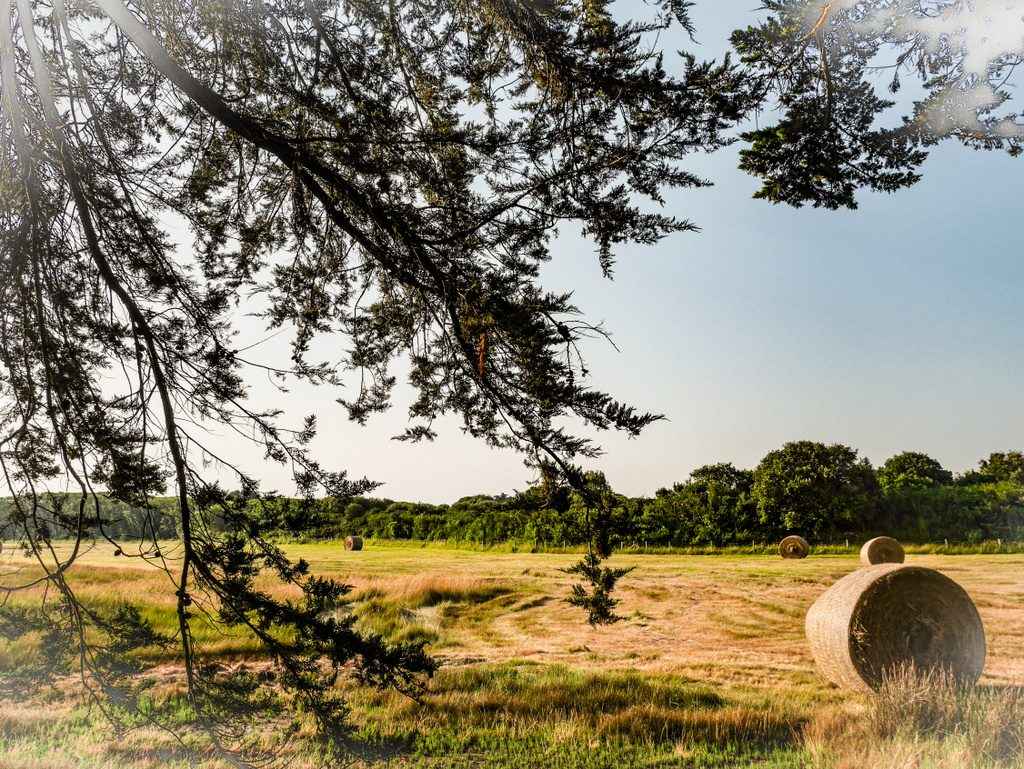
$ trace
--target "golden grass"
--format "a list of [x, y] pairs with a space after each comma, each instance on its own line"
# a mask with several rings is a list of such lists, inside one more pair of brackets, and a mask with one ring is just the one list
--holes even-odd
[[[468, 660], [499, 663], [514, 659], [579, 664], [579, 653], [570, 649], [587, 646], [589, 668], [623, 668], [676, 673], [737, 686], [819, 685], [803, 631], [803, 618], [813, 601], [831, 584], [860, 566], [856, 555], [810, 557], [796, 562], [762, 556], [614, 555], [612, 565], [637, 567], [620, 583], [618, 611], [630, 619], [612, 627], [593, 629], [581, 622], [581, 612], [563, 603], [570, 582], [558, 569], [572, 564], [576, 554], [536, 554], [383, 547], [370, 542], [359, 552], [346, 552], [338, 545], [288, 545], [290, 555], [307, 559], [313, 573], [332, 576], [354, 586], [348, 604], [380, 599], [405, 609], [404, 620], [444, 629], [445, 639], [432, 650], [451, 665]], [[974, 600], [985, 624], [989, 654], [982, 683], [1024, 685], [1024, 555], [910, 555], [907, 562], [938, 570], [961, 584]], [[174, 599], [167, 575], [99, 548], [85, 555], [72, 580], [81, 598], [104, 605], [142, 599], [154, 618], [173, 609]], [[244, 646], [212, 635], [204, 642], [222, 645], [228, 656], [245, 652]], [[292, 590], [268, 577], [262, 587], [279, 596], [294, 595]], [[38, 595], [18, 595], [18, 601], [38, 600]]]
[[[480, 728], [501, 713], [510, 729], [527, 730], [538, 725], [567, 738], [637, 738], [736, 741], [796, 738], [827, 766], [941, 765], [959, 753], [951, 742], [936, 756], [908, 749], [905, 742], [883, 748], [867, 723], [867, 698], [833, 688], [821, 677], [810, 654], [802, 623], [807, 610], [826, 588], [861, 565], [855, 553], [784, 560], [775, 555], [615, 555], [609, 565], [637, 567], [620, 582], [618, 611], [628, 619], [612, 627], [590, 629], [580, 612], [562, 601], [569, 591], [570, 579], [559, 571], [578, 559], [578, 553], [510, 553], [381, 546], [368, 541], [361, 552], [345, 552], [339, 544], [288, 545], [290, 555], [308, 560], [313, 573], [337, 578], [354, 588], [338, 611], [355, 611], [361, 623], [395, 638], [427, 640], [428, 650], [444, 663], [422, 706], [401, 697], [349, 690], [358, 723], [383, 731]], [[987, 631], [988, 657], [981, 683], [983, 687], [1024, 687], [1024, 554], [952, 555], [908, 553], [907, 562], [941, 571], [963, 586], [977, 606]], [[73, 579], [76, 592], [84, 599], [111, 606], [122, 600], [145, 599], [148, 615], [160, 622], [173, 607], [173, 589], [164, 575], [99, 548], [85, 556]], [[208, 635], [203, 643], [224, 659], [239, 660], [252, 656], [247, 641]], [[0, 739], [32, 734], [44, 722], [0, 712]], [[674, 706], [672, 696], [698, 696], [702, 691], [720, 699]], [[268, 577], [262, 587], [281, 598], [294, 592]], [[0, 648], [0, 667], [27, 650]], [[5, 551], [0, 564], [0, 579], [8, 580], [11, 561]], [[575, 692], [580, 702], [573, 707], [558, 691]], [[170, 681], [159, 690], [170, 697], [176, 692]], [[18, 601], [38, 600], [38, 594], [17, 597]]]

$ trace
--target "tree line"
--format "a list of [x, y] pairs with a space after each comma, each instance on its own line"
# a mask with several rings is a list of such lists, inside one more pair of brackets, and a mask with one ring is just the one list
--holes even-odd
[[[697, 467], [686, 480], [657, 490], [653, 497], [631, 497], [614, 493], [602, 473], [588, 473], [583, 480], [605, 501], [611, 545], [619, 547], [638, 542], [654, 547], [723, 546], [769, 542], [794, 532], [819, 542], [887, 535], [906, 542], [1024, 540], [1024, 454], [1018, 451], [996, 452], [979, 462], [978, 469], [955, 475], [925, 453], [903, 451], [876, 468], [851, 447], [798, 440], [766, 455], [754, 470], [738, 469], [729, 462]], [[586, 544], [586, 503], [580, 494], [567, 489], [552, 496], [535, 487], [517, 495], [469, 495], [450, 505], [366, 497], [302, 499], [286, 497], [248, 498], [238, 490], [227, 497], [281, 537], [341, 538], [350, 535], [381, 539], [493, 543], [513, 541], [551, 546]], [[180, 520], [176, 498], [155, 499], [144, 509], [103, 495], [97, 503], [104, 533], [120, 540], [180, 537]], [[59, 523], [60, 497], [50, 497], [42, 512], [59, 537]], [[232, 525], [223, 519], [210, 524], [228, 530]]]
[[[610, 538], [614, 545], [639, 542], [652, 546], [742, 545], [775, 540], [794, 532], [818, 542], [886, 535], [908, 542], [1008, 540], [1024, 540], [1024, 455], [1017, 451], [997, 452], [980, 461], [978, 469], [955, 476], [926, 454], [915, 452], [898, 453], [876, 469], [849, 446], [797, 440], [767, 454], [754, 470], [740, 469], [728, 462], [696, 468], [686, 480], [657, 490], [653, 497], [631, 497], [613, 493], [602, 473], [586, 473], [585, 481], [606, 499]], [[553, 545], [586, 543], [585, 505], [580, 495], [571, 491], [543, 506], [536, 503], [541, 495], [532, 490], [511, 497], [478, 495], [464, 498], [451, 505], [399, 502], [385, 499], [358, 498], [344, 505], [324, 499], [308, 508], [313, 531], [329, 537], [353, 535], [378, 538], [493, 543], [511, 540]], [[282, 531], [294, 522], [301, 502], [278, 500]]]

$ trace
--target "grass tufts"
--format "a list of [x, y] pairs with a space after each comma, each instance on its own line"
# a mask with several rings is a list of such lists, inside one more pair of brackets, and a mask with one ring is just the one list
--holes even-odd
[[910, 667], [902, 667], [887, 677], [872, 704], [870, 713], [871, 725], [879, 738], [912, 741], [927, 737], [956, 742], [970, 753], [988, 762], [1017, 766], [1024, 764], [1024, 687], [977, 687], [962, 683], [948, 672], [937, 670], [922, 672]]

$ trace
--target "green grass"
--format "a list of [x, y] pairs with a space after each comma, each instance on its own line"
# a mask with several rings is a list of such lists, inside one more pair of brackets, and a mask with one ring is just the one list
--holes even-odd
[[[388, 759], [379, 765], [391, 769], [426, 769], [436, 767], [451, 767], [455, 769], [479, 769], [483, 767], [500, 767], [506, 769], [651, 769], [754, 766], [763, 767], [807, 767], [811, 756], [805, 751], [781, 749], [767, 753], [757, 747], [739, 743], [718, 745], [703, 744], [693, 745], [615, 740], [563, 739], [550, 731], [497, 728], [459, 733], [439, 732], [409, 740], [409, 754]], [[379, 745], [384, 748], [393, 743], [382, 741]]]

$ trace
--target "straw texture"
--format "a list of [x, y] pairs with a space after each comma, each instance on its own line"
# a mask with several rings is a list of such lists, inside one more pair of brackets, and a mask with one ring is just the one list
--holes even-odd
[[348, 536], [344, 542], [344, 549], [347, 551], [358, 551], [362, 549], [363, 543], [362, 538], [358, 536]]
[[942, 669], [965, 681], [976, 682], [983, 670], [986, 654], [984, 628], [976, 608], [966, 591], [951, 579], [934, 570], [900, 564], [879, 564], [860, 569], [846, 576], [822, 594], [808, 612], [805, 626], [812, 653], [824, 676], [841, 687], [867, 692], [878, 689], [886, 673], [902, 665], [911, 665], [920, 671]]
[[779, 547], [780, 553], [783, 558], [792, 558], [797, 559], [806, 557], [809, 552], [809, 545], [801, 536], [791, 535], [783, 539]]
[[905, 553], [900, 543], [893, 538], [882, 536], [870, 540], [863, 545], [860, 552], [860, 558], [863, 565], [867, 566], [884, 563], [903, 563], [905, 559]]

